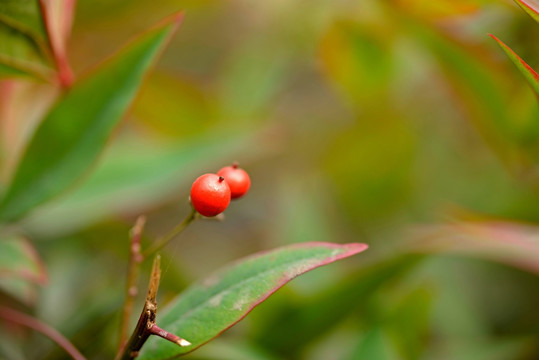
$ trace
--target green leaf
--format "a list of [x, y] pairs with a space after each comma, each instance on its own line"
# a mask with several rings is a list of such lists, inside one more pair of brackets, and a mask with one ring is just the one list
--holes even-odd
[[59, 194], [85, 174], [97, 158], [114, 128], [132, 102], [145, 74], [177, 26], [180, 18], [176, 16], [174, 22], [168, 22], [145, 34], [104, 64], [92, 74], [73, 86], [70, 90], [52, 109], [39, 126], [30, 142], [7, 191], [0, 205], [0, 220], [12, 220], [18, 218], [34, 207], [50, 199]]
[[27, 35], [5, 24], [0, 21], [0, 76], [11, 76], [30, 75], [45, 79], [49, 79], [53, 71], [46, 65], [47, 61], [42, 52], [35, 42]]
[[498, 44], [504, 51], [519, 70], [523, 74], [530, 84], [538, 97], [539, 95], [539, 74], [532, 69], [529, 65], [518, 56], [515, 52], [499, 39], [495, 35], [489, 34]]
[[402, 255], [397, 257], [387, 258], [359, 270], [340, 280], [337, 284], [318, 295], [308, 299], [304, 299], [298, 303], [291, 303], [284, 311], [274, 312], [264, 328], [253, 336], [255, 342], [269, 350], [278, 350], [282, 357], [293, 357], [299, 349], [303, 349], [340, 323], [359, 311], [364, 311], [367, 303], [371, 297], [380, 287], [396, 281], [407, 275], [424, 257], [413, 255]]
[[519, 6], [535, 20], [539, 23], [539, 4], [533, 0], [514, 0]]
[[17, 300], [29, 306], [35, 305], [37, 298], [37, 285], [25, 279], [10, 277], [12, 278], [0, 278], [0, 295], [4, 296], [3, 293], [5, 293], [11, 296]]
[[182, 348], [161, 339], [151, 338], [143, 348], [139, 359], [162, 359], [189, 352], [209, 341], [239, 321], [270, 295], [292, 279], [315, 268], [351, 256], [367, 249], [367, 245], [355, 243], [342, 245], [327, 243], [318, 243], [312, 242], [283, 247], [249, 257], [211, 276], [204, 281], [191, 287], [170, 304], [158, 317], [159, 325], [168, 331], [179, 335], [191, 342], [192, 346]]
[[459, 103], [463, 105], [469, 119], [477, 128], [500, 157], [508, 162], [515, 161], [515, 153], [523, 146], [537, 142], [539, 131], [539, 122], [528, 123], [520, 118], [513, 116], [511, 103], [506, 90], [507, 86], [502, 74], [494, 75], [497, 69], [470, 48], [467, 44], [433, 28], [429, 28], [417, 22], [403, 22], [412, 32], [415, 38], [421, 41], [432, 53], [436, 58], [445, 74], [447, 83], [455, 90], [455, 94], [459, 99]]
[[393, 58], [391, 52], [391, 39], [387, 38], [383, 33], [372, 27], [349, 21], [338, 21], [332, 25], [322, 39], [320, 48], [321, 64], [329, 78], [354, 102], [361, 102], [363, 106], [371, 106], [380, 107], [380, 102], [385, 100], [389, 90], [389, 82], [393, 73]]
[[24, 238], [16, 236], [12, 236], [0, 240], [0, 278], [9, 278], [13, 277], [22, 278], [33, 282], [40, 283], [46, 282], [47, 278], [44, 266], [36, 250], [30, 242]]
[[[404, 359], [420, 359], [426, 346], [424, 341], [428, 336], [430, 316], [433, 299], [433, 295], [428, 288], [418, 288], [409, 294], [393, 309], [386, 324], [382, 324], [383, 328], [387, 331], [394, 343], [396, 348], [400, 353]], [[391, 302], [395, 302], [394, 298]]]
[[358, 359], [368, 359], [391, 360], [395, 360], [399, 359], [397, 352], [389, 338], [381, 328], [374, 328], [365, 333], [365, 334], [351, 358]]
[[199, 349], [188, 358], [191, 360], [206, 360], [210, 359], [215, 360], [228, 360], [232, 359], [237, 360], [275, 360], [279, 359], [255, 347], [256, 344], [252, 344], [246, 340], [239, 340], [227, 338], [228, 339], [220, 339], [218, 338], [213, 340], [210, 344]]
[[[142, 134], [119, 137], [106, 151], [103, 160], [87, 179], [75, 190], [44, 205], [24, 219], [21, 223], [27, 232], [44, 237], [54, 237], [80, 229], [110, 216], [137, 213], [170, 201], [186, 196], [184, 189], [200, 174], [202, 163], [206, 169], [217, 169], [232, 159], [241, 157], [243, 162], [253, 157], [257, 158], [268, 149], [260, 141], [260, 131], [253, 131], [232, 127], [228, 129], [216, 129], [210, 133], [184, 140], [181, 144], [165, 144], [161, 141], [151, 141]], [[63, 221], [69, 216], [70, 222]], [[249, 148], [249, 156], [245, 155]]]
[[0, 3], [0, 21], [21, 32], [26, 34], [40, 42], [47, 42], [47, 36], [38, 0], [2, 0]]
[[43, 263], [36, 250], [29, 240], [19, 236], [9, 236], [0, 239], [0, 290], [12, 296], [18, 300], [28, 305], [34, 304], [36, 297], [36, 284], [44, 284], [47, 280], [47, 274]]

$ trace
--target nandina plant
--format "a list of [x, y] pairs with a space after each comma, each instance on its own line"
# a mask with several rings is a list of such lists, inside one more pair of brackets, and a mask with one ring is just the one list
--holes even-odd
[[[135, 39], [85, 76], [77, 80], [65, 54], [74, 8], [72, 1], [41, 0], [6, 4], [2, 9], [2, 20], [8, 28], [4, 38], [10, 45], [0, 49], [0, 75], [6, 77], [24, 77], [50, 83], [58, 88], [58, 98], [42, 119], [26, 145], [14, 172], [4, 190], [0, 202], [0, 220], [4, 226], [0, 229], [0, 275], [10, 281], [0, 283], [2, 291], [14, 291], [13, 284], [32, 282], [45, 285], [47, 264], [42, 263], [31, 241], [25, 237], [22, 222], [33, 211], [70, 189], [91, 170], [114, 130], [132, 103], [146, 75], [178, 28], [184, 16], [180, 13], [174, 14]], [[356, 254], [368, 248], [365, 244], [302, 243], [260, 253], [235, 262], [185, 290], [158, 312], [158, 289], [161, 276], [159, 251], [190, 224], [195, 221], [220, 215], [229, 205], [232, 199], [244, 198], [251, 185], [249, 174], [235, 163], [220, 170], [215, 174], [204, 174], [194, 181], [191, 190], [191, 210], [185, 219], [164, 236], [143, 247], [141, 239], [146, 220], [143, 215], [138, 218], [131, 232], [130, 243], [126, 242], [127, 273], [119, 336], [117, 359], [165, 359], [195, 350], [238, 322], [270, 295], [293, 278], [313, 269]], [[48, 336], [75, 359], [84, 359], [83, 355], [60, 333], [26, 311], [20, 311], [6, 301], [0, 304], [0, 318], [7, 324], [17, 324], [31, 328]], [[154, 260], [145, 301], [136, 326], [129, 321], [139, 292], [137, 286], [142, 262]], [[38, 45], [38, 52], [31, 57], [25, 50], [30, 43]], [[2, 99], [9, 102], [10, 84], [1, 88]]]

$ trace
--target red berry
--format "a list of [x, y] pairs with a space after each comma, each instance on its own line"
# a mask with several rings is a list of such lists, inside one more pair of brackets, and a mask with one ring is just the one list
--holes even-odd
[[221, 176], [214, 174], [204, 174], [196, 179], [193, 184], [191, 190], [191, 201], [196, 211], [205, 216], [210, 217], [220, 214], [228, 207], [231, 199], [231, 191], [228, 184]]
[[248, 174], [235, 163], [231, 166], [228, 166], [221, 169], [217, 172], [217, 175], [224, 177], [230, 188], [231, 192], [231, 198], [236, 199], [241, 197], [247, 193], [250, 187], [251, 182]]

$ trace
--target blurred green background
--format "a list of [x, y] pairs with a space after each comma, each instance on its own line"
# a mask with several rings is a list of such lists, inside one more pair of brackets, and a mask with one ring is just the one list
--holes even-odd
[[[511, 360], [539, 358], [539, 233], [533, 224], [539, 220], [539, 105], [532, 89], [488, 34], [499, 36], [535, 69], [539, 64], [539, 26], [510, 0], [396, 0], [200, 1], [79, 0], [68, 55], [78, 78], [137, 34], [178, 9], [186, 10], [184, 23], [145, 82], [133, 106], [90, 175], [69, 192], [33, 212], [21, 225], [48, 266], [49, 284], [19, 291], [38, 316], [68, 337], [91, 359], [111, 358], [115, 352], [128, 250], [128, 231], [138, 214], [148, 214], [147, 241], [165, 233], [188, 213], [187, 195], [195, 177], [237, 161], [252, 175], [251, 193], [228, 208], [225, 222], [198, 221], [164, 250], [162, 285], [158, 300], [162, 305], [192, 282], [233, 260], [256, 251], [303, 241], [366, 242], [371, 249], [353, 258], [310, 273], [286, 286], [219, 338], [184, 358], [191, 359], [288, 359], [331, 360], [362, 359]], [[2, 107], [2, 180], [8, 179], [25, 140], [57, 93], [53, 86], [26, 80], [14, 82], [17, 106]], [[15, 359], [62, 359], [66, 355], [44, 336], [25, 332], [5, 334], [0, 337], [0, 348]], [[463, 230], [451, 225], [462, 220], [492, 232], [489, 240], [525, 239], [499, 247], [452, 249], [452, 238]], [[430, 246], [444, 236], [450, 239], [440, 250]], [[512, 222], [507, 234], [492, 224]], [[470, 244], [478, 240], [480, 230], [471, 229]]]

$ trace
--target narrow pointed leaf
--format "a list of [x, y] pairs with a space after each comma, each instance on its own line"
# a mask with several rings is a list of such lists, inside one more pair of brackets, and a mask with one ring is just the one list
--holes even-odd
[[535, 20], [539, 23], [539, 2], [536, 0], [514, 0], [519, 6]]
[[494, 35], [490, 34], [491, 37], [495, 40], [525, 77], [528, 81], [537, 95], [539, 96], [539, 74], [535, 71], [524, 61], [510, 48], [504, 43]]
[[0, 2], [0, 22], [1, 22], [29, 36], [41, 44], [45, 44], [47, 36], [40, 10], [40, 5], [38, 1], [34, 0], [4, 0]]
[[220, 334], [242, 319], [256, 306], [281, 287], [294, 278], [313, 269], [350, 256], [365, 250], [368, 245], [355, 243], [342, 245], [312, 242], [283, 247], [246, 258], [211, 276], [204, 281], [189, 288], [168, 306], [162, 313], [158, 313], [157, 320], [159, 326], [190, 341], [193, 345], [183, 348], [154, 337], [153, 336], [143, 348], [138, 359], [159, 359], [168, 358], [192, 351]]
[[53, 70], [47, 64], [47, 60], [40, 48], [29, 36], [11, 27], [0, 21], [0, 76], [9, 76], [32, 75], [39, 78], [48, 79]]
[[124, 114], [132, 101], [143, 79], [144, 75], [179, 23], [180, 17], [176, 16], [174, 21], [170, 21], [143, 35], [122, 51], [106, 62], [92, 74], [73, 86], [69, 92], [55, 105], [39, 126], [30, 142], [7, 191], [0, 205], [0, 220], [12, 220], [18, 218], [34, 207], [58, 195], [80, 178], [95, 161], [115, 126]]
[[[200, 163], [209, 168], [217, 168], [231, 159], [240, 157], [247, 162], [246, 152], [249, 148], [249, 156], [259, 157], [266, 151], [258, 131], [254, 132], [232, 127], [227, 130], [220, 129], [184, 141], [180, 144], [174, 145], [149, 140], [142, 134], [127, 138], [119, 138], [106, 150], [103, 159], [92, 173], [81, 184], [77, 189], [44, 205], [20, 222], [30, 234], [39, 234], [40, 238], [47, 237], [56, 237], [60, 234], [68, 233], [115, 215], [130, 214], [147, 211], [148, 207], [152, 207], [171, 201], [182, 195], [181, 189], [187, 186], [200, 173]], [[68, 216], [69, 222], [63, 221]]]

